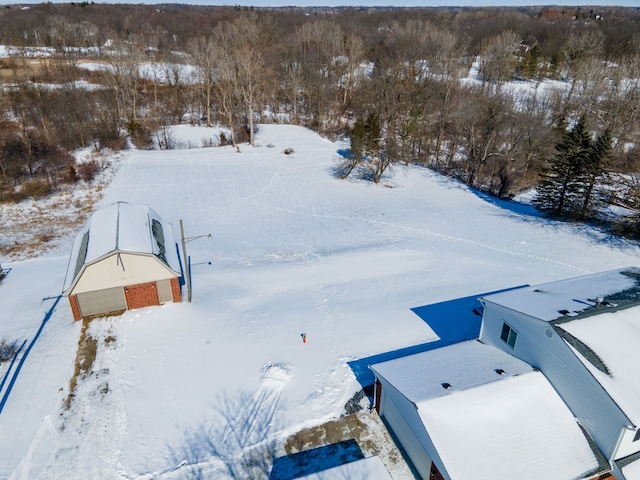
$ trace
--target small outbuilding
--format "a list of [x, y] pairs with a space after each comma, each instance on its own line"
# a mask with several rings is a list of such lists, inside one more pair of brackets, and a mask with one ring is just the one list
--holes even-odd
[[165, 221], [153, 210], [147, 206], [118, 202], [93, 213], [75, 239], [66, 274], [63, 292], [69, 299], [74, 319], [79, 320], [83, 318], [119, 313], [125, 310], [181, 301], [181, 263], [171, 224]]

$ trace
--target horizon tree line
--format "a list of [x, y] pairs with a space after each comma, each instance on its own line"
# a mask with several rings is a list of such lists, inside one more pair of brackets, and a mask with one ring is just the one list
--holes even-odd
[[[128, 138], [139, 148], [149, 148], [163, 134], [162, 148], [173, 146], [167, 126], [182, 121], [224, 125], [230, 133], [225, 139], [236, 148], [245, 141], [254, 144], [255, 122], [280, 121], [303, 125], [331, 137], [350, 136], [353, 154], [335, 169], [339, 176], [357, 175], [379, 183], [393, 166], [419, 163], [503, 199], [538, 185], [540, 190], [538, 208], [559, 215], [587, 220], [599, 217], [596, 193], [606, 188], [632, 206], [636, 203], [630, 179], [640, 170], [640, 149], [636, 144], [640, 126], [640, 39], [629, 31], [613, 52], [610, 42], [626, 32], [593, 13], [580, 13], [580, 21], [559, 17], [550, 22], [535, 10], [497, 9], [424, 9], [413, 11], [364, 12], [345, 10], [334, 16], [306, 15], [305, 11], [180, 8], [169, 14], [144, 7], [124, 6], [120, 9], [86, 5], [80, 7], [34, 6], [34, 12], [9, 12], [16, 21], [12, 29], [15, 47], [48, 46], [58, 53], [41, 61], [40, 71], [26, 70], [29, 49], [5, 62], [15, 82], [0, 97], [3, 127], [0, 137], [0, 200], [18, 200], [25, 181], [50, 185], [79, 178], [68, 152], [94, 143], [99, 148], [125, 148]], [[599, 173], [575, 170], [585, 184], [582, 203], [571, 200], [575, 184], [567, 181], [559, 209], [549, 207], [552, 178], [559, 177], [560, 150], [569, 148], [570, 136], [581, 134], [582, 151], [599, 148]], [[17, 31], [15, 25], [26, 27], [30, 20], [53, 10], [58, 12], [34, 30]], [[89, 72], [76, 66], [84, 56], [102, 61], [105, 69]], [[139, 26], [122, 18], [123, 12], [153, 12]], [[618, 23], [620, 28], [639, 20], [630, 8]], [[199, 17], [204, 28], [187, 29], [181, 19]], [[84, 77], [97, 87], [88, 90], [73, 82]], [[565, 89], [547, 89], [551, 78], [564, 84]], [[185, 64], [195, 67], [197, 79], [187, 78]], [[465, 81], [471, 68], [478, 82]], [[80, 22], [75, 16], [79, 9], [86, 14]], [[98, 20], [90, 14], [110, 12]], [[514, 89], [514, 81], [527, 88]]]

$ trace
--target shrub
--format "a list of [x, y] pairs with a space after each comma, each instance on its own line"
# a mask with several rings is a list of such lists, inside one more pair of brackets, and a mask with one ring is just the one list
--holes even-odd
[[19, 347], [17, 341], [9, 341], [6, 339], [0, 339], [0, 363], [10, 360], [15, 356], [18, 351]]
[[78, 177], [82, 180], [88, 183], [92, 181], [100, 170], [100, 166], [98, 161], [94, 160], [90, 160], [90, 161], [79, 164], [76, 169]]
[[95, 136], [100, 149], [110, 149], [115, 151], [124, 150], [127, 144], [126, 138], [122, 135], [115, 124], [111, 122], [104, 122], [97, 128]]
[[77, 182], [79, 178], [77, 170], [74, 164], [70, 162], [67, 166], [67, 168], [62, 178], [62, 180], [66, 183], [75, 183]]
[[139, 149], [148, 149], [152, 147], [153, 143], [151, 132], [149, 128], [138, 121], [130, 120], [127, 124], [126, 128], [129, 135], [134, 145]]
[[48, 181], [39, 179], [32, 179], [22, 184], [20, 191], [20, 193], [24, 195], [24, 198], [29, 198], [38, 199], [46, 196], [52, 191], [52, 187]]

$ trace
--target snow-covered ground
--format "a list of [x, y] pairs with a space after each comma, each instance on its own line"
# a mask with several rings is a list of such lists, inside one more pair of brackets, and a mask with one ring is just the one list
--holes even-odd
[[0, 286], [0, 336], [26, 342], [21, 366], [0, 365], [0, 478], [157, 479], [192, 478], [195, 467], [222, 479], [244, 451], [343, 414], [345, 403], [361, 388], [347, 361], [438, 339], [431, 329], [410, 308], [528, 283], [534, 284], [635, 264], [640, 251], [635, 243], [613, 238], [590, 227], [553, 222], [542, 218], [529, 206], [495, 200], [420, 167], [397, 168], [381, 185], [336, 179], [331, 173], [343, 144], [330, 142], [303, 128], [283, 125], [261, 125], [256, 148], [241, 144], [241, 154], [229, 147], [166, 151], [131, 151], [124, 155], [99, 207], [121, 200], [148, 205], [177, 228], [182, 218], [187, 236], [212, 235], [186, 244], [193, 263], [193, 302], [129, 311], [119, 317], [93, 320], [86, 333], [96, 341], [97, 355], [89, 373], [79, 379], [74, 398], [65, 407], [81, 330], [64, 298], [58, 302], [73, 238], [68, 234], [56, 249], [38, 257], [2, 265], [14, 269]]

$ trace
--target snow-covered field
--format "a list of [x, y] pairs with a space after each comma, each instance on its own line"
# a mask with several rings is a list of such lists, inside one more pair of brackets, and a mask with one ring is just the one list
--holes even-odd
[[19, 374], [12, 383], [17, 366], [0, 365], [0, 478], [112, 479], [195, 478], [194, 465], [214, 478], [229, 478], [229, 465], [251, 448], [343, 414], [345, 403], [361, 388], [347, 361], [438, 339], [431, 329], [410, 308], [527, 283], [535, 284], [638, 263], [638, 246], [584, 226], [558, 223], [541, 218], [529, 206], [497, 201], [420, 167], [397, 169], [381, 185], [336, 179], [331, 173], [343, 144], [332, 143], [301, 127], [262, 124], [255, 148], [242, 144], [240, 154], [228, 147], [165, 151], [129, 151], [117, 164], [117, 171], [99, 206], [122, 200], [149, 205], [177, 228], [183, 218], [186, 236], [213, 235], [186, 244], [193, 263], [193, 302], [129, 311], [120, 317], [93, 320], [87, 332], [97, 341], [97, 355], [90, 373], [79, 381], [75, 396], [65, 408], [82, 324], [73, 321], [67, 300], [55, 301], [62, 288], [72, 237], [69, 233], [57, 248], [37, 258], [2, 265], [14, 269], [0, 286], [0, 336], [26, 342]]

